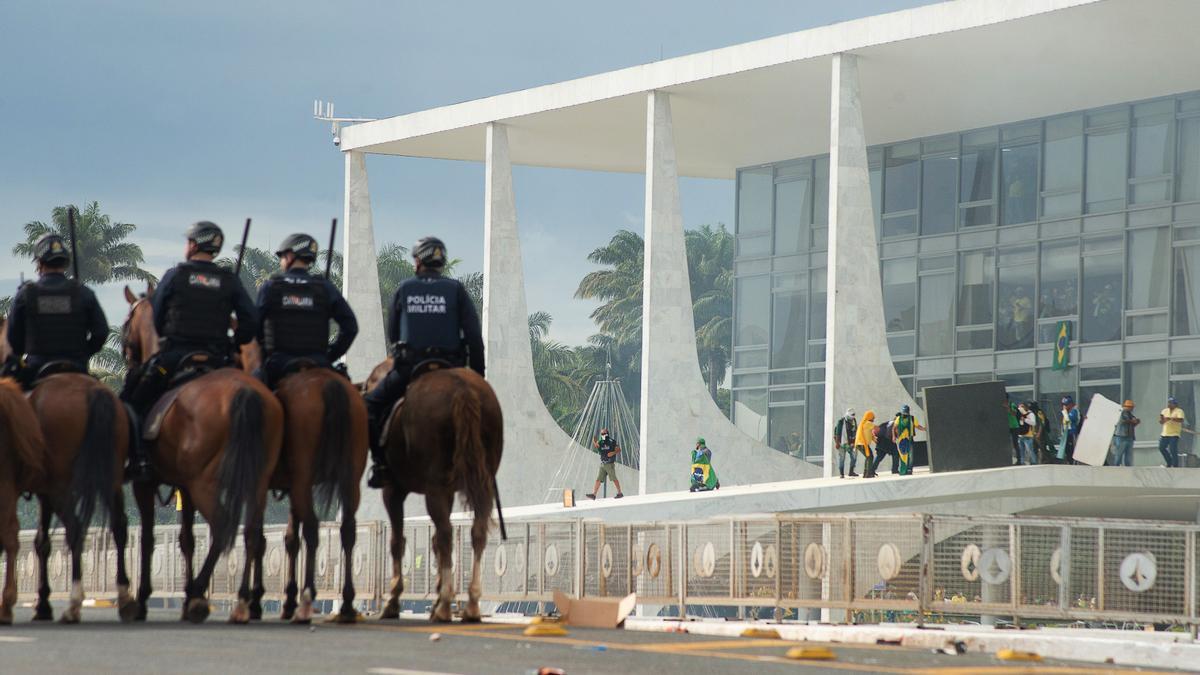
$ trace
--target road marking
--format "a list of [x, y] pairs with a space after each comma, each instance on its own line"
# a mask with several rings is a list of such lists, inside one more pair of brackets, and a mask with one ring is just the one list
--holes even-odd
[[1102, 669], [1097, 666], [1089, 667], [1063, 666], [982, 666], [926, 667], [913, 669], [911, 672], [918, 674], [939, 675], [971, 675], [992, 673], [996, 674], [1029, 673], [1060, 675], [1093, 675], [1097, 673], [1120, 675], [1169, 675], [1173, 671], [1157, 671], [1123, 668]]
[[26, 643], [33, 642], [37, 639], [32, 637], [10, 636], [0, 636], [0, 643]]
[[368, 668], [365, 672], [375, 675], [455, 675], [455, 674], [432, 671], [421, 671], [383, 667]]
[[778, 639], [731, 639], [725, 640], [678, 642], [639, 643], [634, 646], [646, 651], [675, 653], [701, 650], [724, 649], [736, 649], [770, 647], [778, 647], [782, 644]]

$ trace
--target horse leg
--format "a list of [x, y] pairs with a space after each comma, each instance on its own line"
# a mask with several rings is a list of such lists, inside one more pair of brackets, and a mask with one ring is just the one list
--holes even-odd
[[123, 489], [118, 489], [114, 494], [112, 512], [110, 516], [110, 525], [113, 535], [114, 543], [117, 549], [117, 566], [118, 614], [122, 622], [132, 622], [138, 613], [138, 604], [130, 591], [130, 580], [128, 574], [125, 555], [128, 541], [128, 518], [125, 511], [124, 493]]
[[78, 623], [81, 619], [82, 603], [84, 599], [84, 593], [82, 585], [82, 552], [86, 531], [86, 525], [81, 523], [68, 505], [60, 513], [66, 516], [62, 518], [64, 525], [66, 542], [70, 551], [71, 563], [71, 587], [68, 607], [60, 617], [60, 622], [66, 624]]
[[340, 536], [344, 559], [344, 577], [341, 606], [337, 619], [338, 623], [355, 623], [358, 618], [358, 613], [354, 608], [355, 590], [353, 580], [353, 556], [356, 539], [356, 519], [355, 515], [358, 501], [358, 483], [354, 483], [350, 499], [344, 499], [342, 506], [342, 520], [340, 528]]
[[282, 608], [281, 619], [287, 621], [293, 618], [297, 605], [297, 562], [300, 545], [300, 539], [297, 531], [298, 527], [296, 514], [293, 508], [289, 516], [288, 526], [285, 535], [285, 550], [288, 558], [286, 570], [285, 601]]
[[0, 545], [5, 555], [6, 562], [5, 581], [0, 599], [0, 625], [10, 625], [14, 619], [12, 609], [15, 604], [17, 596], [16, 563], [18, 555], [19, 539], [18, 535], [19, 525], [16, 515], [15, 505], [17, 497], [15, 493], [6, 492], [0, 495], [0, 540]]
[[181, 619], [187, 619], [187, 604], [191, 600], [192, 582], [194, 578], [194, 566], [195, 536], [194, 532], [195, 508], [187, 491], [180, 487], [179, 492], [180, 503], [179, 520], [180, 527], [179, 543], [184, 565], [185, 575], [185, 597]]
[[[265, 501], [261, 500], [256, 504], [247, 505], [244, 522], [243, 535], [245, 555], [242, 578], [238, 593], [238, 600], [231, 612], [229, 619], [229, 623], [247, 623], [253, 618], [252, 605], [254, 599], [252, 594], [251, 577], [254, 575], [256, 590], [262, 588], [261, 561], [265, 547], [265, 539], [262, 527], [262, 513], [265, 507]], [[258, 609], [258, 615], [261, 619], [261, 604]], [[261, 571], [257, 574], [253, 573], [256, 568]]]
[[38, 558], [39, 574], [38, 600], [35, 607], [34, 621], [49, 621], [53, 619], [53, 611], [48, 599], [51, 591], [48, 578], [48, 562], [51, 551], [49, 532], [53, 512], [46, 497], [39, 495], [39, 527], [34, 544]]
[[381, 613], [381, 619], [391, 619], [398, 618], [400, 605], [399, 598], [403, 589], [403, 581], [402, 562], [405, 548], [404, 527], [404, 502], [407, 495], [391, 486], [382, 489], [382, 499], [389, 516], [391, 531], [390, 549], [393, 572], [389, 592], [389, 598]]
[[293, 620], [294, 623], [309, 623], [313, 615], [313, 603], [315, 599], [315, 592], [316, 556], [319, 545], [319, 522], [311, 507], [311, 502], [305, 503], [306, 495], [301, 495], [297, 503], [300, 505], [297, 509], [301, 532], [304, 540], [305, 566], [305, 576], [301, 590], [299, 606], [296, 615]]
[[438, 567], [437, 584], [437, 596], [431, 612], [431, 622], [447, 623], [452, 620], [452, 610], [455, 593], [452, 563], [452, 526], [450, 520], [453, 496], [453, 492], [443, 493], [432, 490], [426, 497], [427, 511], [435, 527], [434, 544]]
[[263, 615], [262, 600], [265, 594], [263, 565], [265, 556], [266, 542], [265, 534], [260, 526], [257, 549], [253, 560], [254, 566], [250, 608], [250, 617], [252, 621], [260, 621]]
[[463, 622], [480, 622], [482, 618], [479, 603], [482, 588], [481, 583], [481, 564], [484, 551], [487, 543], [489, 523], [488, 514], [482, 510], [476, 512], [471, 530], [473, 554], [472, 577], [468, 589], [468, 602], [462, 616]]
[[147, 482], [136, 482], [133, 486], [134, 497], [137, 503], [141, 525], [141, 540], [139, 578], [139, 585], [137, 597], [138, 609], [134, 620], [141, 621], [146, 621], [148, 611], [147, 602], [152, 593], [152, 562], [155, 545], [154, 534], [154, 516], [155, 490], [158, 485]]
[[193, 623], [203, 623], [211, 612], [205, 591], [209, 586], [214, 569], [221, 554], [219, 547], [213, 546], [208, 551], [200, 570], [194, 579], [187, 584], [186, 595], [188, 599], [185, 603], [184, 618]]

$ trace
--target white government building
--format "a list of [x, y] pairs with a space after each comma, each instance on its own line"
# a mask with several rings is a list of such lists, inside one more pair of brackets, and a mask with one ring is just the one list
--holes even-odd
[[[1114, 515], [1112, 499], [1145, 498], [1143, 514], [1195, 516], [1198, 501], [1192, 471], [1063, 467], [991, 470], [986, 489], [966, 477], [935, 476], [852, 486], [823, 480], [810, 491], [768, 482], [833, 475], [829, 443], [834, 415], [850, 405], [890, 412], [906, 401], [918, 409], [923, 386], [1001, 379], [1018, 398], [1054, 401], [1063, 394], [1136, 399], [1149, 421], [1170, 392], [1195, 419], [1200, 390], [1200, 64], [1195, 47], [1200, 3], [1193, 0], [956, 0], [792, 33], [625, 69], [350, 126], [340, 131], [345, 163], [345, 290], [362, 330], [348, 357], [351, 372], [361, 375], [385, 356], [366, 155], [394, 155], [485, 163], [484, 327], [488, 373], [505, 411], [506, 459], [499, 478], [507, 506], [539, 503], [570, 445], [541, 402], [532, 366], [511, 165], [645, 173], [645, 267], [639, 476], [625, 490], [645, 494], [685, 489], [691, 438], [707, 437], [724, 485], [764, 484], [725, 492], [723, 513], [916, 504], [914, 489], [952, 508], [1015, 512], [1075, 503], [1075, 510]], [[678, 184], [679, 176], [738, 180], [733, 422], [711, 402], [697, 363]], [[1072, 370], [1052, 372], [1048, 333], [1062, 319], [1073, 322]], [[1156, 425], [1147, 423], [1140, 434], [1137, 463], [1157, 465]]]

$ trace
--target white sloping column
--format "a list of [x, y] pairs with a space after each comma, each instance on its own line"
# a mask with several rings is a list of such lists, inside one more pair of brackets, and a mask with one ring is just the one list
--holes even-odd
[[875, 411], [877, 423], [895, 414], [903, 404], [909, 404], [923, 425], [924, 417], [895, 373], [886, 339], [877, 240], [872, 207], [867, 151], [859, 91], [857, 56], [850, 54], [833, 55], [831, 103], [826, 362], [824, 427], [825, 451], [824, 476], [831, 477], [836, 463], [831, 441], [835, 422], [849, 406], [855, 408], [860, 421], [867, 410]]
[[[487, 378], [497, 395], [503, 411], [505, 450], [498, 477], [503, 504], [515, 506], [544, 502], [550, 487], [592, 488], [590, 482], [586, 485], [554, 486], [550, 484], [568, 453], [578, 453], [569, 461], [588, 466], [598, 463], [597, 456], [582, 450], [557, 425], [545, 406], [535, 382], [520, 242], [518, 233], [507, 132], [504, 124], [488, 123], [485, 154], [484, 275], [483, 326]], [[620, 467], [620, 476], [631, 478], [628, 468]]]
[[783, 480], [815, 476], [817, 468], [761, 444], [736, 429], [713, 402], [698, 365], [691, 294], [681, 210], [669, 93], [654, 91], [647, 94], [647, 113], [644, 268], [640, 421], [641, 425], [641, 493], [681, 490], [689, 486], [690, 452], [698, 435], [704, 437], [713, 453], [713, 467], [723, 485]]
[[351, 376], [356, 380], [365, 380], [375, 366], [387, 356], [379, 287], [378, 270], [367, 174], [364, 153], [351, 151], [345, 153], [345, 193], [343, 227], [343, 293], [355, 313], [360, 331], [345, 358]]

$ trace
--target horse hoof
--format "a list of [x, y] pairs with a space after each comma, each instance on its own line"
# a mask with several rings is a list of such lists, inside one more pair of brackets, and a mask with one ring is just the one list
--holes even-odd
[[12, 625], [13, 621], [13, 615], [11, 610], [0, 611], [0, 625]]
[[380, 619], [398, 619], [399, 615], [399, 602], [393, 598], [387, 604], [381, 612]]
[[35, 609], [35, 613], [32, 619], [35, 622], [53, 621], [53, 613], [51, 608], [48, 605], [44, 607], [39, 606]]
[[250, 622], [250, 609], [248, 603], [244, 600], [238, 600], [230, 614], [228, 622], [232, 624], [245, 624]]
[[452, 612], [448, 603], [439, 603], [432, 609], [430, 621], [436, 623], [450, 623], [452, 620]]
[[138, 622], [145, 622], [147, 618], [148, 613], [148, 609], [145, 603], [137, 602], [137, 611], [134, 620]]
[[302, 604], [297, 610], [291, 621], [295, 624], [302, 625], [310, 624], [313, 617], [313, 610], [311, 604]]
[[347, 611], [345, 610], [340, 611], [331, 617], [331, 621], [338, 624], [354, 624], [359, 622], [361, 618], [360, 614], [352, 608]]
[[261, 621], [263, 614], [263, 610], [260, 603], [254, 603], [250, 605], [249, 612], [249, 617], [251, 621]]
[[64, 611], [58, 622], [64, 624], [76, 624], [80, 622], [81, 616], [80, 608], [72, 607]]
[[482, 615], [478, 605], [473, 607], [469, 607], [463, 612], [461, 620], [464, 623], [482, 623]]
[[297, 606], [297, 605], [293, 600], [292, 602], [285, 602], [282, 608], [280, 618], [283, 621], [290, 621], [294, 616]]
[[207, 600], [203, 598], [192, 598], [185, 607], [184, 618], [192, 623], [198, 624], [204, 622], [210, 614], [210, 608]]
[[134, 600], [128, 600], [124, 602], [119, 602], [118, 609], [119, 617], [122, 623], [129, 623], [138, 620], [144, 620], [144, 613], [139, 603]]

